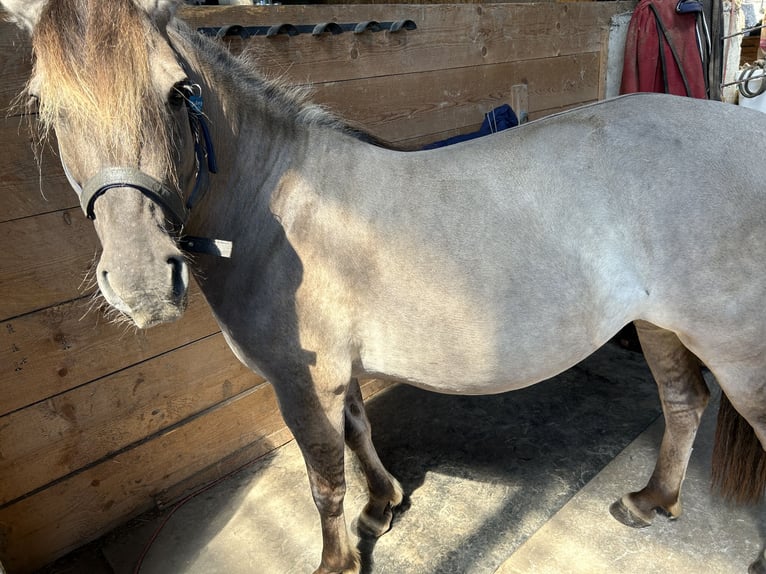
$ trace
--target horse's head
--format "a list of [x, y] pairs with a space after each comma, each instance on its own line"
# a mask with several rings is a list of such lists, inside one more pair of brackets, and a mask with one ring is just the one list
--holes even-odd
[[93, 219], [103, 250], [97, 269], [97, 282], [106, 300], [142, 328], [179, 318], [186, 305], [189, 270], [176, 241], [185, 217], [184, 197], [195, 187], [199, 157], [195, 154], [195, 128], [188, 105], [189, 78], [169, 40], [167, 26], [179, 1], [167, 0], [0, 0], [17, 23], [31, 32], [36, 65], [27, 92], [38, 101], [42, 128], [56, 131], [61, 160], [88, 216]]

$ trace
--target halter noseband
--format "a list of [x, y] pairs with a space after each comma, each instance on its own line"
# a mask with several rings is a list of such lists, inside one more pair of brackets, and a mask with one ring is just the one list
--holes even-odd
[[[187, 98], [189, 123], [194, 142], [194, 147], [197, 170], [195, 185], [185, 203], [178, 191], [172, 190], [158, 180], [134, 167], [104, 167], [81, 187], [71, 174], [60, 153], [62, 166], [69, 182], [77, 194], [84, 213], [91, 220], [95, 220], [94, 203], [102, 195], [113, 188], [131, 188], [140, 192], [162, 208], [166, 215], [174, 224], [182, 226], [186, 223], [190, 211], [196, 203], [209, 189], [209, 174], [218, 172], [212, 140], [202, 109], [202, 97], [197, 86], [188, 85], [189, 94]], [[182, 236], [179, 241], [180, 247], [187, 251], [229, 257], [231, 253], [231, 242], [200, 237]]]
[[108, 167], [103, 169], [85, 183], [79, 190], [75, 188], [78, 193], [82, 208], [86, 216], [91, 220], [95, 220], [94, 203], [99, 197], [111, 189], [125, 187], [138, 190], [154, 202], [162, 207], [164, 211], [175, 224], [182, 225], [186, 222], [189, 212], [179, 194], [171, 190], [161, 182], [136, 168], [128, 167]]

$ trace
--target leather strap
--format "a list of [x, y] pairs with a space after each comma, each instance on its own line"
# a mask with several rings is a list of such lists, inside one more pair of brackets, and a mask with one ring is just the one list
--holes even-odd
[[105, 167], [83, 185], [80, 199], [81, 205], [87, 217], [95, 220], [94, 206], [95, 200], [110, 189], [124, 187], [136, 189], [161, 206], [165, 211], [177, 224], [182, 225], [186, 220], [188, 214], [183, 200], [178, 193], [171, 190], [157, 180], [145, 173], [135, 168], [129, 167]]

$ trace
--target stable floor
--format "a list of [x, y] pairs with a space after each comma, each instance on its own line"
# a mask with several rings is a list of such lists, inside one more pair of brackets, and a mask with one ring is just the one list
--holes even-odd
[[[698, 573], [743, 574], [761, 550], [766, 532], [763, 508], [733, 508], [709, 494], [709, 464], [717, 402], [708, 409], [693, 453], [684, 488], [684, 516], [673, 522], [659, 516], [652, 527], [634, 531], [611, 518], [607, 507], [623, 493], [641, 488], [651, 474], [663, 428], [656, 389], [641, 355], [610, 345], [569, 371], [545, 383], [508, 394], [483, 397], [440, 396], [404, 386], [394, 386], [367, 401], [380, 457], [402, 484], [407, 495], [390, 532], [377, 540], [358, 540], [366, 574], [387, 574]], [[128, 574], [140, 567], [141, 574], [242, 573], [268, 574], [311, 573], [318, 564], [321, 546], [318, 517], [312, 503], [303, 462], [295, 443], [290, 443], [174, 509], [148, 514], [46, 569], [49, 574], [77, 572]], [[346, 510], [351, 529], [365, 501], [364, 480], [349, 453]]]

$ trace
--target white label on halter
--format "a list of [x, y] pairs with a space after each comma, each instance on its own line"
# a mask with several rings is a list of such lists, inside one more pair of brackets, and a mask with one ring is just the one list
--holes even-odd
[[231, 258], [233, 248], [233, 244], [231, 241], [190, 236], [183, 236], [180, 241], [181, 248], [190, 252], [201, 253], [227, 258]]
[[233, 243], [230, 241], [217, 239], [213, 239], [212, 242], [217, 247], [219, 251], [218, 256], [226, 258], [230, 258], [232, 253]]

